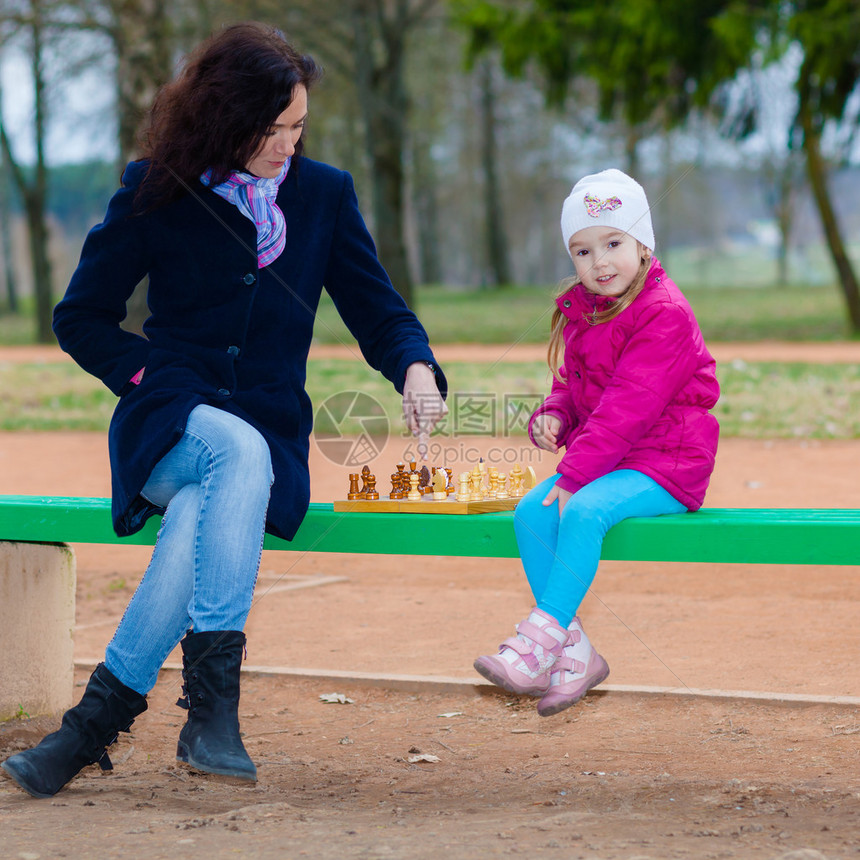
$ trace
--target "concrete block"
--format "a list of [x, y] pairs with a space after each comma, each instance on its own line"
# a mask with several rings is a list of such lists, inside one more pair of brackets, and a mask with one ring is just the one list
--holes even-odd
[[76, 567], [74, 552], [68, 545], [0, 541], [0, 721], [10, 719], [23, 711], [32, 716], [61, 713], [72, 705], [73, 689]]

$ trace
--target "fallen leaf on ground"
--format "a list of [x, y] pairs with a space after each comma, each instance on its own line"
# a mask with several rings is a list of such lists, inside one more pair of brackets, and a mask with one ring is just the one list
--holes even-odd
[[354, 700], [351, 699], [340, 693], [330, 693], [328, 694], [320, 694], [319, 699], [324, 703], [330, 703], [351, 704]]
[[430, 754], [424, 753], [422, 754], [414, 755], [409, 757], [408, 762], [411, 763], [425, 762], [432, 763], [437, 763], [441, 761], [440, 757]]

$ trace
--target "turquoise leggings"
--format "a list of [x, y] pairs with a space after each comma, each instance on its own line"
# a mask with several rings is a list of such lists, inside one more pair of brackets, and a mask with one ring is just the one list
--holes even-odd
[[524, 497], [516, 508], [514, 519], [516, 537], [524, 569], [538, 608], [554, 617], [562, 627], [568, 626], [592, 583], [598, 567], [603, 539], [609, 529], [626, 518], [686, 512], [687, 508], [652, 479], [636, 470], [618, 470], [598, 478], [575, 493], [567, 502], [560, 517], [557, 501], [546, 507], [541, 503], [559, 478], [557, 474], [539, 484]]

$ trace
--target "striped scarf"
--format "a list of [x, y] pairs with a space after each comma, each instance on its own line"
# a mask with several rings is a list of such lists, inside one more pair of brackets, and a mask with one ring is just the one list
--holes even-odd
[[[275, 202], [280, 185], [286, 176], [290, 165], [290, 158], [286, 162], [278, 177], [272, 178], [259, 178], [243, 172], [235, 171], [222, 183], [211, 187], [211, 190], [238, 208], [240, 212], [254, 223], [257, 231], [258, 268], [262, 268], [270, 264], [281, 254], [285, 245], [286, 223], [282, 212]], [[201, 182], [209, 187], [211, 179], [211, 170], [207, 170], [201, 177]]]

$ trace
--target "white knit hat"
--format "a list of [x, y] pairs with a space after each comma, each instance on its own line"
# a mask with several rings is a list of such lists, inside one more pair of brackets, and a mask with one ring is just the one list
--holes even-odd
[[643, 188], [633, 179], [618, 169], [613, 168], [586, 176], [576, 183], [563, 205], [561, 217], [561, 227], [565, 248], [569, 252], [569, 240], [578, 231], [591, 226], [602, 226], [615, 228], [627, 233], [653, 252], [655, 243], [649, 205]]

